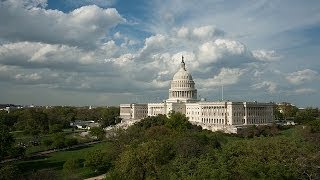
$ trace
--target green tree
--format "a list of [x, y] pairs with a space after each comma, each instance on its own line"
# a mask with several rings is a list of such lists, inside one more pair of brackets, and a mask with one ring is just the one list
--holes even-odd
[[239, 140], [227, 144], [223, 149], [222, 153], [219, 157], [217, 178], [222, 179], [264, 179], [268, 178], [273, 179], [295, 179], [304, 178], [305, 174], [315, 174], [317, 165], [314, 164], [316, 156], [314, 150], [305, 148], [305, 144], [301, 144], [301, 142], [291, 139], [283, 137], [277, 137], [275, 138], [259, 138]]
[[298, 112], [298, 108], [290, 103], [283, 103], [280, 105], [278, 105], [278, 108], [282, 110], [282, 113], [285, 120], [287, 119], [291, 119], [295, 117], [296, 113]]
[[21, 146], [16, 146], [11, 148], [9, 153], [11, 157], [17, 158], [21, 158], [25, 156], [26, 150], [26, 148]]
[[11, 150], [13, 145], [15, 141], [13, 136], [14, 135], [10, 134], [9, 129], [6, 125], [0, 124], [0, 161], [4, 159], [3, 158], [9, 155], [10, 150]]
[[10, 180], [18, 178], [20, 176], [20, 172], [17, 166], [12, 164], [7, 164], [9, 165], [4, 165], [4, 166], [0, 168], [0, 179], [5, 180]]
[[311, 108], [308, 108], [298, 111], [294, 120], [295, 120], [295, 122], [303, 124], [307, 124], [307, 123], [315, 120], [318, 116], [318, 111], [317, 107], [316, 109]]
[[42, 142], [44, 145], [48, 147], [52, 145], [53, 144], [53, 140], [51, 139], [44, 139]]
[[97, 108], [97, 110], [99, 114], [99, 121], [102, 127], [108, 127], [106, 126], [114, 125], [121, 122], [121, 118], [119, 117], [120, 113], [120, 108], [118, 107], [109, 107], [107, 108]]
[[65, 141], [65, 145], [69, 147], [73, 146], [78, 144], [78, 140], [75, 138], [66, 138]]
[[66, 175], [71, 176], [69, 175], [74, 175], [77, 169], [81, 168], [82, 166], [81, 160], [79, 159], [68, 159], [63, 165], [63, 171]]
[[85, 162], [85, 166], [90, 168], [98, 172], [104, 172], [108, 171], [111, 167], [112, 163], [111, 163], [114, 158], [113, 150], [112, 147], [108, 150], [110, 151], [105, 151], [97, 150], [90, 152], [86, 158]]
[[55, 135], [54, 133], [52, 146], [56, 148], [62, 148], [66, 146], [65, 142], [66, 138], [65, 139], [65, 134], [61, 133], [56, 133]]
[[273, 109], [274, 115], [276, 120], [283, 120], [284, 118], [283, 112], [282, 114], [280, 111], [280, 107], [278, 105], [274, 105]]
[[50, 125], [49, 128], [49, 132], [52, 133], [56, 133], [64, 131], [63, 130], [63, 124], [52, 124], [54, 125]]
[[165, 123], [166, 126], [172, 129], [179, 131], [184, 131], [192, 128], [192, 124], [188, 121], [188, 118], [183, 114], [178, 112], [174, 112], [170, 114], [169, 117]]
[[49, 125], [47, 115], [44, 113], [43, 113], [41, 109], [36, 109], [28, 108], [30, 109], [25, 109], [19, 112], [18, 118], [18, 122], [15, 125], [18, 129], [23, 130], [28, 134], [34, 135], [38, 135], [40, 133], [44, 133], [48, 132], [49, 128]]
[[136, 147], [131, 146], [126, 148], [119, 156], [119, 159], [115, 162], [116, 166], [114, 169], [117, 175], [125, 179], [145, 179], [149, 178], [151, 179], [155, 179], [159, 178], [162, 170], [162, 166], [166, 164], [171, 160], [173, 156], [172, 145], [167, 141], [149, 141], [139, 145]]
[[102, 127], [93, 127], [91, 128], [90, 129], [90, 135], [95, 137], [100, 140], [104, 139], [106, 137], [106, 133]]
[[5, 125], [11, 130], [15, 129], [14, 128], [14, 125], [17, 121], [17, 117], [14, 112], [8, 113], [5, 111], [0, 111], [0, 123], [4, 124]]
[[310, 122], [309, 123], [310, 129], [312, 133], [320, 133], [320, 120], [314, 120]]

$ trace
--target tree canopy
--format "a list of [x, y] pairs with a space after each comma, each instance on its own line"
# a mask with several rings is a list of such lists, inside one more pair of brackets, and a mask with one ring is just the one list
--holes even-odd
[[[318, 169], [320, 160], [319, 151], [318, 147], [313, 144], [303, 140], [303, 137], [297, 138], [288, 137], [281, 135], [271, 127], [255, 127], [258, 133], [251, 137], [243, 136], [236, 137], [218, 132], [211, 132], [192, 125], [184, 115], [179, 113], [173, 113], [169, 117], [162, 115], [154, 117], [148, 117], [125, 130], [119, 130], [114, 138], [109, 140], [114, 144], [107, 152], [92, 152], [92, 156], [85, 161], [88, 166], [94, 167], [103, 166], [98, 168], [103, 172], [107, 172], [107, 179], [298, 179], [319, 178], [320, 176]], [[315, 122], [315, 128], [319, 127]]]

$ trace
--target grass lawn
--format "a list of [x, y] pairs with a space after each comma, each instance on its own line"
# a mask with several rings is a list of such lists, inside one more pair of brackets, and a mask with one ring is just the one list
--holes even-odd
[[[53, 153], [49, 155], [41, 157], [33, 158], [33, 159], [17, 161], [16, 163], [23, 174], [26, 175], [32, 174], [33, 172], [40, 171], [47, 171], [49, 170], [55, 174], [60, 177], [63, 177], [63, 165], [67, 160], [72, 159], [80, 159], [84, 163], [85, 159], [89, 153], [95, 150], [100, 149], [106, 149], [111, 144], [108, 142], [103, 142], [101, 143], [90, 146], [77, 149], [70, 150]], [[78, 169], [75, 173], [76, 174], [78, 178], [84, 178], [91, 177], [97, 175], [90, 169], [86, 167], [82, 166], [82, 167]]]
[[[31, 135], [27, 135], [25, 134], [21, 131], [16, 131], [12, 133], [16, 141], [16, 144], [20, 144], [21, 143], [27, 145], [26, 154], [29, 155], [33, 153], [34, 153], [47, 150], [50, 149], [52, 149], [52, 147], [45, 146], [45, 145], [41, 143], [45, 140], [53, 139], [54, 135], [52, 134], [43, 134], [37, 137]], [[66, 136], [64, 137], [69, 138], [76, 138], [78, 141], [78, 143], [84, 143], [92, 141], [92, 138], [82, 137], [79, 135], [82, 131], [81, 129], [80, 131], [78, 130], [72, 131], [72, 129], [67, 129], [63, 130], [63, 132]], [[31, 140], [32, 141], [40, 142], [40, 144], [36, 146], [30, 144]]]
[[298, 126], [287, 128], [289, 129], [282, 130], [280, 131], [280, 135], [282, 135], [286, 137], [292, 137], [296, 139], [300, 139], [302, 138], [301, 134], [302, 126], [300, 125], [296, 125]]

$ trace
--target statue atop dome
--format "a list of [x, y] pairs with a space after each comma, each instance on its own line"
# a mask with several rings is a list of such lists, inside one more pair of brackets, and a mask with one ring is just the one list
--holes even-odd
[[186, 70], [185, 67], [184, 56], [182, 55], [181, 68], [185, 70]]

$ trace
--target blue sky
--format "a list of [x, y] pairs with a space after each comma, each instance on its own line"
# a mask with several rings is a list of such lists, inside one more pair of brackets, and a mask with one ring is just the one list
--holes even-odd
[[159, 101], [167, 98], [171, 78], [178, 68], [181, 56], [185, 56], [187, 69], [193, 76], [200, 96], [212, 100], [220, 100], [220, 87], [224, 86], [224, 97], [229, 100], [240, 101], [291, 102], [301, 107], [312, 106], [319, 106], [320, 72], [319, 52], [320, 46], [320, 1], [314, 0], [307, 1], [289, 0], [254, 0], [240, 1], [206, 0], [200, 1], [166, 0], [138, 1], [120, 0], [5, 0], [0, 2], [0, 103], [51, 105], [117, 105], [121, 103]]

